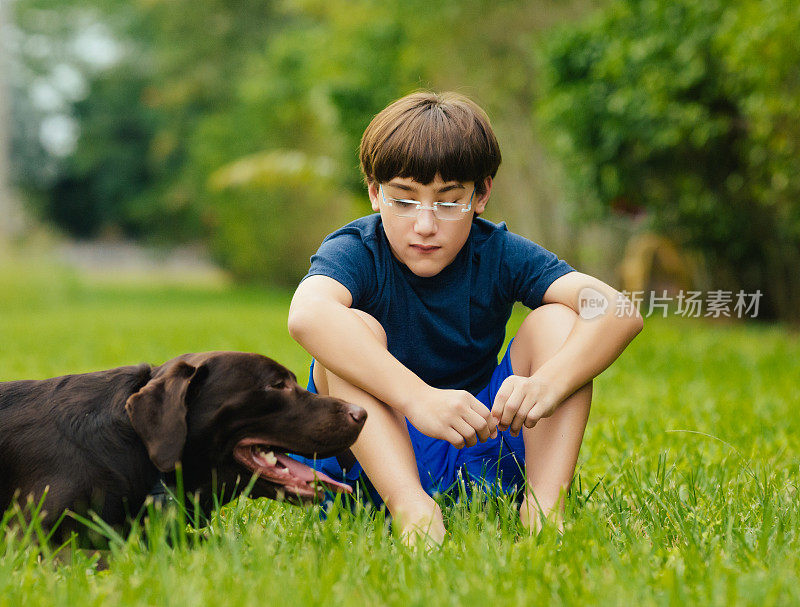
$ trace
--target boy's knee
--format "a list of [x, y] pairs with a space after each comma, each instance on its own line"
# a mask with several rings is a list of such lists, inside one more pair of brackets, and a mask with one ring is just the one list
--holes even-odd
[[369, 314], [363, 311], [355, 309], [351, 309], [351, 311], [364, 321], [384, 346], [384, 347], [388, 347], [388, 342], [386, 333], [379, 321]]
[[567, 306], [559, 303], [552, 303], [543, 305], [530, 312], [523, 323], [523, 326], [532, 324], [537, 331], [544, 331], [551, 332], [555, 334], [563, 334], [564, 338], [569, 334], [578, 318], [578, 314], [573, 310]]
[[519, 354], [528, 353], [524, 358], [533, 360], [535, 364], [539, 364], [544, 360], [554, 354], [563, 344], [572, 330], [578, 317], [577, 313], [565, 305], [555, 303], [543, 305], [530, 312], [523, 322], [515, 337], [512, 346], [512, 359], [519, 358]]
[[559, 303], [552, 303], [543, 305], [530, 312], [524, 321], [520, 328], [520, 332], [530, 333], [534, 336], [550, 335], [554, 336], [563, 335], [564, 340], [572, 329], [578, 317], [577, 313], [567, 306]]

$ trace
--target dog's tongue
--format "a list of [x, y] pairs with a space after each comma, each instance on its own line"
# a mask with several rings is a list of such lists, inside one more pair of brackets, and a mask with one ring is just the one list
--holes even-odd
[[320, 492], [324, 488], [334, 492], [352, 493], [352, 489], [349, 485], [336, 481], [325, 474], [311, 468], [281, 452], [265, 451], [270, 447], [263, 441], [256, 438], [243, 438], [235, 447], [233, 453], [235, 459], [241, 464], [258, 474], [264, 480], [283, 486], [287, 492], [300, 498], [309, 498], [320, 497]]
[[324, 484], [334, 491], [352, 493], [352, 489], [349, 485], [336, 481], [323, 473], [307, 466], [297, 461], [283, 453], [274, 453], [274, 457], [285, 467], [291, 475], [299, 480], [310, 483], [316, 481]]

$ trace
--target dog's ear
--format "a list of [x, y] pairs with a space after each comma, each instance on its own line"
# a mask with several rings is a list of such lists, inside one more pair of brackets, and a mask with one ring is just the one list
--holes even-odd
[[125, 407], [134, 429], [144, 442], [151, 460], [160, 471], [167, 472], [174, 470], [176, 462], [180, 459], [187, 436], [186, 414], [187, 410], [187, 394], [193, 381], [205, 375], [205, 365], [195, 367], [181, 361], [169, 367], [165, 373], [157, 375], [137, 392], [129, 397]]

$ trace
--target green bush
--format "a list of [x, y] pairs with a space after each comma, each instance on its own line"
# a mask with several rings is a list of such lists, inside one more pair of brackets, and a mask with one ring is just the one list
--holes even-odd
[[537, 109], [549, 131], [554, 149], [563, 157], [576, 188], [577, 209], [582, 217], [599, 217], [615, 208], [645, 208], [651, 226], [705, 257], [716, 288], [763, 292], [762, 315], [800, 322], [800, 180], [800, 5], [789, 0], [753, 0], [693, 2], [686, 0], [618, 0], [584, 22], [555, 32], [543, 49], [543, 100]]
[[240, 280], [289, 286], [295, 285], [308, 269], [308, 261], [326, 235], [347, 222], [353, 215], [354, 197], [339, 187], [333, 161], [326, 157], [311, 157], [297, 150], [273, 150], [243, 158], [224, 166], [211, 175], [206, 210], [212, 233], [211, 240], [212, 251], [221, 265], [231, 271]]

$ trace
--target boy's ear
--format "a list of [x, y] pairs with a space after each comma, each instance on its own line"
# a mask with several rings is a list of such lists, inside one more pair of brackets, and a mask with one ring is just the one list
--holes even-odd
[[474, 204], [473, 206], [475, 215], [480, 215], [484, 211], [492, 189], [493, 181], [491, 176], [487, 176], [484, 182], [484, 192], [480, 195], [476, 192]]
[[379, 198], [378, 183], [375, 181], [373, 181], [368, 184], [368, 194], [371, 202], [372, 210], [376, 212], [380, 212], [380, 203]]

